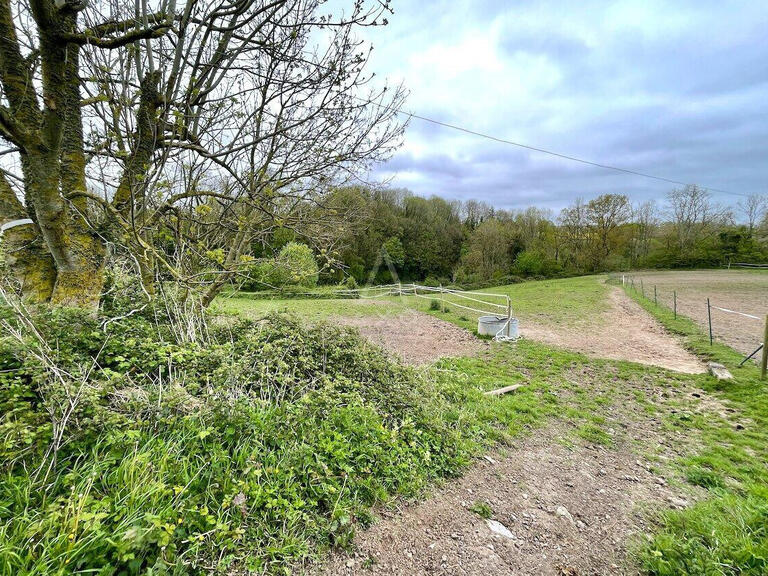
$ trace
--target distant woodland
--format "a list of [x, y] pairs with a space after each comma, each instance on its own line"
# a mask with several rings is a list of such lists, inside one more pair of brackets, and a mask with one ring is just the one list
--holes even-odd
[[313, 246], [318, 265], [310, 283], [379, 283], [400, 279], [473, 285], [511, 278], [550, 277], [636, 268], [718, 267], [733, 262], [768, 262], [768, 222], [766, 197], [757, 195], [741, 197], [732, 205], [718, 205], [706, 190], [693, 185], [670, 191], [662, 201], [636, 204], [624, 194], [605, 194], [588, 201], [578, 200], [557, 214], [533, 206], [515, 211], [496, 209], [482, 200], [448, 201], [437, 196], [421, 197], [401, 189], [374, 189], [366, 187], [348, 187], [334, 191], [317, 210], [327, 221], [333, 214], [338, 222], [322, 237], [326, 244], [321, 247], [316, 240], [321, 235], [301, 234], [289, 228], [277, 228], [253, 247], [256, 273], [245, 274], [245, 287], [255, 289], [273, 285], [258, 268], [277, 256], [286, 245], [305, 244]]

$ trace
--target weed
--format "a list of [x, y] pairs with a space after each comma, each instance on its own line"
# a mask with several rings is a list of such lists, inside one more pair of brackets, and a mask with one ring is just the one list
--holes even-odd
[[376, 557], [372, 556], [368, 556], [361, 564], [362, 568], [366, 569], [370, 569], [374, 567], [377, 563]]
[[493, 511], [489, 504], [485, 502], [481, 501], [475, 501], [469, 509], [480, 517], [484, 519], [490, 519], [493, 515]]
[[586, 423], [577, 428], [576, 433], [579, 437], [593, 444], [602, 445], [611, 445], [613, 440], [611, 436], [596, 424], [590, 423]]
[[735, 431], [729, 422], [722, 419], [674, 415], [668, 419], [681, 431], [696, 430], [700, 438], [700, 447], [695, 457], [682, 461], [683, 473], [688, 481], [709, 490], [709, 497], [684, 510], [668, 512], [660, 516], [658, 532], [638, 552], [644, 568], [650, 574], [664, 576], [675, 574], [710, 575], [760, 575], [768, 573], [768, 476], [765, 471], [768, 460], [768, 397], [765, 383], [759, 380], [757, 367], [748, 363], [739, 368], [741, 354], [718, 342], [710, 346], [708, 337], [693, 321], [647, 301], [629, 292], [631, 296], [669, 330], [683, 336], [688, 347], [699, 355], [725, 364], [735, 375], [734, 381], [725, 385], [705, 376], [693, 377], [698, 385], [718, 397], [729, 402], [729, 407], [750, 423], [743, 431]]

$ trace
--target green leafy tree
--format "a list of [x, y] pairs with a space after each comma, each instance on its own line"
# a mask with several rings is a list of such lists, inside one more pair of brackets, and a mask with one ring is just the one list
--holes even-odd
[[405, 250], [399, 237], [391, 237], [384, 242], [383, 247], [393, 265], [399, 267], [404, 264], [406, 256]]
[[313, 253], [308, 246], [295, 242], [288, 242], [280, 251], [275, 261], [275, 265], [272, 274], [272, 278], [274, 286], [285, 286], [290, 285], [306, 287], [313, 287], [317, 285], [319, 268]]

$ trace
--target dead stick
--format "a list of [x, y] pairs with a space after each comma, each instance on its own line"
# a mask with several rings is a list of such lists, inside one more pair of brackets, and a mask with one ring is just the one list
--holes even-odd
[[516, 384], [514, 385], [508, 386], [493, 390], [484, 392], [484, 395], [491, 396], [499, 396], [507, 393], [512, 392], [522, 387], [522, 384]]

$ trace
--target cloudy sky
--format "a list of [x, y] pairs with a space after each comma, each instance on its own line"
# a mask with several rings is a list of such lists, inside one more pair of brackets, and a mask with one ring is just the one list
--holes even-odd
[[[768, 191], [768, 10], [765, 0], [739, 2], [630, 0], [626, 1], [394, 0], [395, 13], [387, 27], [368, 30], [363, 35], [375, 45], [370, 69], [393, 83], [403, 82], [410, 92], [406, 108], [414, 113], [525, 144], [673, 179], [746, 194]], [[412, 119], [402, 149], [376, 174], [422, 195], [436, 194], [448, 198], [480, 198], [500, 208], [516, 208], [532, 204], [557, 210], [578, 197], [587, 199], [606, 192], [627, 193], [636, 201], [662, 197], [673, 185], [581, 165], [490, 141]], [[718, 201], [734, 203], [740, 198], [717, 194]]]

